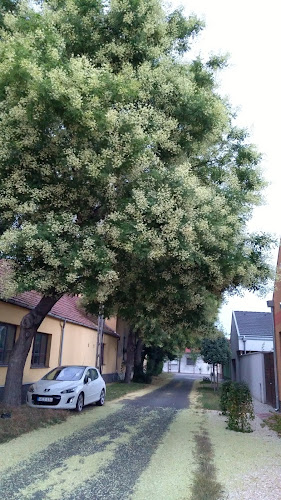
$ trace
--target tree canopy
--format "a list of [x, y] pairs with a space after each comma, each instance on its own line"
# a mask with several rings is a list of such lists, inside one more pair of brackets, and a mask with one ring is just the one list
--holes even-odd
[[231, 353], [228, 340], [223, 336], [221, 336], [214, 339], [206, 338], [202, 340], [201, 350], [201, 354], [205, 362], [212, 365], [225, 364], [229, 361]]
[[239, 285], [255, 290], [266, 282], [269, 271], [264, 255], [270, 240], [264, 235], [247, 235], [245, 225], [255, 204], [259, 203], [263, 182], [259, 167], [260, 157], [243, 132], [234, 127], [231, 106], [219, 94], [216, 84], [216, 72], [225, 62], [215, 56], [205, 63], [199, 59], [188, 61], [182, 57], [203, 25], [195, 16], [185, 18], [180, 11], [165, 13], [159, 0], [111, 0], [44, 0], [36, 11], [24, 1], [8, 1], [1, 7], [0, 38], [0, 257], [9, 261], [10, 283], [14, 282], [14, 293], [35, 289], [45, 297], [56, 299], [65, 293], [83, 295], [92, 309], [103, 303], [107, 314], [114, 308], [134, 324], [157, 317], [163, 332], [174, 323], [191, 328], [212, 321], [224, 291], [234, 289]]

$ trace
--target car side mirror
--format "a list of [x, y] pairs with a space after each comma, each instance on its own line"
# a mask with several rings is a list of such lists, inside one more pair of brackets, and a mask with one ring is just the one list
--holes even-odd
[[88, 384], [91, 380], [91, 378], [89, 377], [85, 377], [84, 382], [86, 384]]

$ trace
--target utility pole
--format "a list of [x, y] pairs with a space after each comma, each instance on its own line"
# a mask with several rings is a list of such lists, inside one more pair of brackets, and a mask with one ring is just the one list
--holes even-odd
[[96, 359], [96, 366], [99, 370], [101, 374], [102, 373], [103, 353], [103, 338], [104, 318], [104, 306], [100, 305], [99, 309], [98, 322], [97, 340]]

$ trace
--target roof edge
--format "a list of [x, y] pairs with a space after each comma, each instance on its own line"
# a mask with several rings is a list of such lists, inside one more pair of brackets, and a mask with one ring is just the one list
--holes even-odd
[[[68, 319], [68, 318], [54, 314], [50, 312], [47, 315], [47, 316], [62, 320], [71, 324], [82, 326], [85, 328], [92, 329], [90, 330], [98, 331], [98, 326], [93, 323], [93, 327], [91, 327], [80, 322]], [[23, 305], [20, 301], [18, 301], [15, 299], [8, 299], [6, 300], [1, 298], [0, 301], [1, 302], [9, 303], [25, 309], [31, 310], [34, 308], [26, 304]], [[120, 339], [120, 335], [115, 331], [114, 330], [110, 331], [103, 330], [103, 334], [105, 334]]]

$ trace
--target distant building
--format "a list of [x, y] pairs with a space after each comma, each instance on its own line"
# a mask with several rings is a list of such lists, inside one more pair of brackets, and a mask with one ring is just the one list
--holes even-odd
[[274, 369], [273, 346], [273, 335], [272, 318], [271, 313], [265, 312], [234, 311], [232, 315], [231, 334], [230, 341], [232, 357], [231, 362], [231, 374], [232, 380], [239, 381], [243, 381], [247, 383], [253, 396], [261, 402], [266, 402], [274, 406]]
[[177, 372], [188, 374], [201, 374], [205, 376], [210, 376], [212, 369], [211, 365], [205, 363], [199, 354], [196, 360], [192, 358], [190, 349], [186, 348], [184, 353], [179, 359], [171, 360], [173, 361], [168, 361], [164, 363], [163, 371], [168, 372], [179, 373]]

